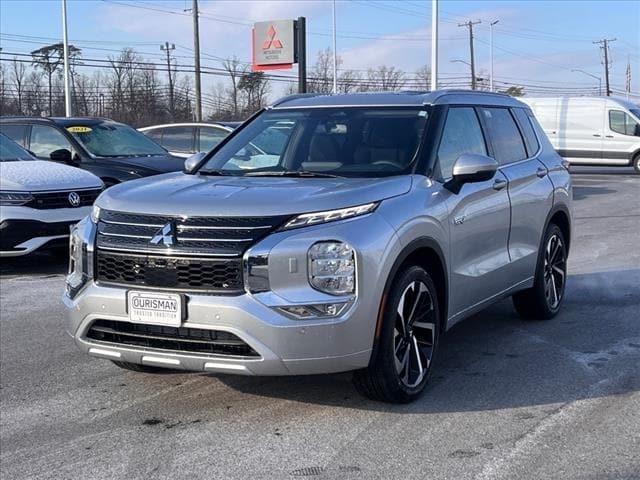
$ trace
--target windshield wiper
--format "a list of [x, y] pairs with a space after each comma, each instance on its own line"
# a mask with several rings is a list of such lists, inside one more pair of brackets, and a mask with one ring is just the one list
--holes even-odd
[[320, 172], [301, 170], [284, 170], [282, 171], [258, 171], [248, 172], [243, 175], [246, 176], [270, 176], [289, 177], [312, 178], [314, 177], [319, 178], [343, 178], [339, 175], [322, 172]]
[[202, 175], [219, 176], [238, 176], [235, 174], [230, 172], [212, 169], [206, 170], [200, 169], [197, 173]]

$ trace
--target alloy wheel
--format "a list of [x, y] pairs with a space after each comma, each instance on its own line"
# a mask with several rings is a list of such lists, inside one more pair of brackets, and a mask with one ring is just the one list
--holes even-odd
[[549, 239], [546, 246], [544, 260], [544, 277], [545, 297], [550, 308], [554, 310], [559, 306], [564, 293], [566, 274], [566, 251], [560, 235], [554, 234]]
[[394, 329], [394, 362], [399, 378], [406, 387], [413, 388], [421, 383], [430, 369], [436, 340], [436, 315], [432, 296], [426, 284], [420, 281], [414, 281], [405, 288], [398, 304]]

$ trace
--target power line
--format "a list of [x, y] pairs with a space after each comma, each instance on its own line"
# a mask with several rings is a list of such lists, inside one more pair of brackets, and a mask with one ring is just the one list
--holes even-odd
[[600, 47], [603, 51], [604, 59], [605, 81], [605, 88], [606, 96], [610, 96], [611, 92], [609, 78], [609, 70], [610, 66], [609, 53], [609, 43], [616, 41], [616, 38], [610, 39], [605, 38], [598, 41], [594, 41], [593, 43], [602, 46]]

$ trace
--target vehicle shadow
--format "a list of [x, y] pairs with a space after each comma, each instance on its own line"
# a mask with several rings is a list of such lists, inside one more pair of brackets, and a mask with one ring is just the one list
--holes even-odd
[[0, 259], [0, 278], [4, 277], [19, 276], [37, 276], [62, 274], [66, 273], [68, 266], [68, 254], [65, 248], [57, 249], [38, 251], [28, 255], [17, 257], [8, 257]]
[[583, 200], [589, 197], [594, 195], [613, 194], [617, 193], [616, 190], [603, 186], [586, 186], [574, 185], [573, 190], [573, 199], [576, 201]]
[[[248, 394], [314, 404], [399, 413], [427, 413], [473, 411], [559, 404], [612, 393], [592, 388], [599, 382], [617, 375], [616, 362], [624, 362], [627, 356], [636, 356], [625, 362], [636, 361], [640, 358], [640, 325], [638, 321], [640, 270], [631, 270], [569, 276], [565, 301], [561, 314], [551, 321], [524, 321], [517, 316], [508, 299], [452, 327], [441, 345], [437, 368], [425, 394], [417, 401], [408, 405], [390, 405], [365, 399], [356, 392], [351, 383], [351, 374], [297, 377], [265, 377], [215, 376], [232, 389]], [[615, 392], [620, 394], [640, 390], [640, 376], [626, 380]]]

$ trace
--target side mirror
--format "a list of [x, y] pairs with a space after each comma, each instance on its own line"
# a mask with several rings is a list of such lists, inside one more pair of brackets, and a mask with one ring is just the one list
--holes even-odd
[[49, 156], [52, 161], [53, 161], [70, 165], [76, 165], [72, 160], [72, 153], [68, 149], [60, 149], [52, 151]]
[[193, 174], [207, 154], [206, 152], [200, 152], [192, 155], [185, 160], [183, 169], [184, 173], [189, 174]]
[[452, 179], [443, 185], [448, 189], [457, 194], [465, 183], [470, 183], [486, 181], [494, 177], [498, 167], [497, 163], [494, 159], [484, 155], [467, 153], [462, 153], [453, 165]]

